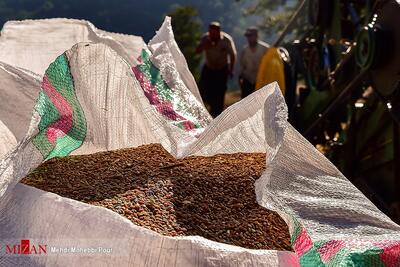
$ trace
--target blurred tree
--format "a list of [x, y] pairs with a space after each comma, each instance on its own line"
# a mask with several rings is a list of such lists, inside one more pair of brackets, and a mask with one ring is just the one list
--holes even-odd
[[202, 35], [201, 26], [201, 22], [199, 18], [197, 9], [191, 6], [179, 6], [175, 6], [174, 10], [168, 14], [172, 19], [172, 26], [177, 44], [186, 58], [189, 68], [193, 74], [197, 81], [199, 77], [199, 68], [201, 60], [201, 55], [195, 54], [195, 49]]
[[[255, 4], [249, 7], [244, 10], [244, 16], [254, 15], [262, 17], [262, 21], [259, 26], [267, 34], [276, 34], [280, 33], [287, 24], [294, 13], [301, 3], [301, 1], [285, 0], [256, 0]], [[296, 37], [303, 33], [307, 30], [307, 10], [304, 10], [298, 18], [293, 28], [292, 34]]]

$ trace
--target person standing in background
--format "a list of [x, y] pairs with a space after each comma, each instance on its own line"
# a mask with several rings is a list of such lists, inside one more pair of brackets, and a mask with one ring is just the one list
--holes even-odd
[[248, 43], [241, 51], [240, 60], [240, 71], [239, 82], [241, 89], [241, 95], [242, 99], [250, 94], [255, 91], [255, 86], [258, 70], [261, 60], [263, 56], [266, 52], [269, 47], [270, 46], [266, 43], [258, 40], [258, 29], [255, 27], [249, 27], [245, 33]]
[[196, 49], [197, 53], [205, 52], [205, 63], [202, 69], [199, 84], [200, 92], [203, 99], [210, 107], [210, 114], [214, 117], [218, 116], [223, 111], [224, 105], [224, 98], [227, 87], [227, 83], [228, 77], [232, 78], [233, 76], [234, 66], [236, 58], [236, 49], [232, 37], [226, 33], [221, 31], [221, 27], [219, 22], [213, 22], [209, 24], [208, 33], [205, 33]]

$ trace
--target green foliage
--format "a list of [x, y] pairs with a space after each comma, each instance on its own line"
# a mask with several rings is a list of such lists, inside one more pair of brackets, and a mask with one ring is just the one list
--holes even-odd
[[199, 77], [199, 68], [201, 60], [201, 55], [196, 54], [195, 51], [196, 46], [197, 46], [202, 34], [201, 29], [201, 23], [198, 17], [198, 13], [197, 9], [191, 6], [176, 6], [172, 12], [168, 14], [172, 19], [172, 26], [174, 33], [176, 41], [187, 61], [189, 68], [197, 80]]
[[[262, 17], [262, 21], [259, 26], [267, 35], [280, 33], [288, 23], [291, 17], [299, 6], [302, 1], [291, 1], [261, 0], [257, 0], [255, 5], [244, 10], [244, 16], [254, 15]], [[304, 8], [292, 29], [293, 28], [292, 34], [296, 37], [301, 34], [306, 30], [307, 20], [307, 10]]]

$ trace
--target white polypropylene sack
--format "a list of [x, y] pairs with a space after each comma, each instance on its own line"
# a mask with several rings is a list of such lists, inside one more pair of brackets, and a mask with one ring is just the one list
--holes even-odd
[[5, 155], [12, 149], [14, 148], [14, 147], [17, 143], [17, 141], [15, 137], [10, 130], [6, 127], [4, 123], [0, 120], [0, 159]]
[[[0, 234], [2, 245], [14, 243], [18, 240], [29, 238], [33, 242], [45, 242], [49, 246], [62, 247], [76, 245], [80, 247], [95, 247], [112, 248], [113, 254], [80, 255], [66, 256], [61, 253], [50, 253], [44, 257], [3, 257], [9, 264], [24, 265], [81, 265], [85, 266], [94, 265], [138, 266], [171, 265], [184, 266], [197, 265], [202, 266], [224, 262], [229, 265], [236, 261], [253, 265], [265, 266], [264, 262], [269, 262], [273, 267], [281, 261], [297, 260], [295, 254], [291, 252], [263, 251], [253, 251], [209, 241], [199, 237], [189, 237], [175, 238], [165, 237], [137, 226], [121, 216], [108, 210], [64, 198], [16, 183], [20, 179], [43, 160], [43, 156], [34, 146], [31, 141], [37, 132], [37, 128], [40, 118], [39, 114], [35, 113], [30, 133], [11, 156], [2, 161], [1, 189], [6, 189], [0, 203], [2, 217]], [[186, 145], [197, 141], [195, 137], [172, 125], [154, 110], [145, 97], [138, 83], [130, 72], [130, 67], [114, 51], [102, 44], [80, 44], [67, 52], [70, 68], [75, 81], [74, 85], [77, 96], [86, 116], [87, 130], [85, 141], [81, 147], [72, 153], [76, 154], [91, 153], [96, 151], [135, 146], [148, 143], [160, 143], [174, 155], [181, 153]], [[88, 58], [99, 63], [85, 64]], [[236, 151], [235, 147], [226, 147], [227, 150]], [[98, 90], [91, 90], [96, 82]], [[114, 75], [111, 83], [109, 73]], [[111, 67], [106, 62], [112, 62]], [[257, 99], [263, 100], [260, 95]]]
[[93, 24], [84, 20], [56, 18], [54, 19], [28, 20], [18, 21], [9, 21], [2, 27], [0, 38], [0, 61], [1, 61], [13, 66], [29, 70], [40, 75], [43, 75], [48, 66], [54, 59], [77, 43], [82, 42], [104, 43], [116, 51], [119, 55], [132, 64], [139, 55], [142, 48], [145, 45], [142, 37], [122, 34], [112, 33], [97, 29]]
[[[29, 70], [40, 75], [43, 75], [49, 64], [59, 55], [70, 48], [77, 43], [82, 42], [104, 43], [115, 51], [125, 60], [132, 65], [136, 63], [136, 60], [145, 44], [142, 37], [132, 35], [109, 32], [98, 29], [90, 22], [83, 20], [56, 18], [54, 19], [31, 20], [17, 21], [9, 21], [3, 26], [0, 37], [0, 61], [13, 66]], [[186, 62], [174, 39], [169, 17], [167, 17], [157, 35], [148, 43], [152, 45], [165, 41], [171, 50], [171, 54], [183, 81], [187, 87], [202, 104], [202, 102], [197, 85], [192, 75], [189, 70]]]
[[[178, 127], [158, 111], [145, 94], [144, 83], [137, 80], [129, 63], [116, 52], [104, 44], [88, 44], [82, 43], [75, 46], [57, 59], [48, 69], [27, 136], [0, 163], [0, 248], [19, 243], [23, 239], [29, 239], [32, 244], [47, 244], [48, 250], [47, 255], [17, 255], [7, 254], [5, 249], [0, 249], [0, 264], [7, 266], [262, 266], [350, 266], [374, 266], [380, 261], [390, 267], [400, 263], [400, 228], [381, 212], [346, 179], [340, 172], [295, 130], [286, 120], [287, 113], [283, 98], [276, 83], [268, 85], [227, 109], [218, 117], [210, 122], [198, 137]], [[266, 172], [256, 182], [257, 203], [267, 208], [278, 211], [288, 224], [295, 252], [267, 250], [251, 250], [219, 243], [200, 237], [167, 237], [135, 225], [127, 219], [107, 209], [86, 204], [17, 183], [46, 158], [66, 153], [85, 154], [105, 150], [136, 146], [150, 143], [159, 143], [174, 156], [204, 155], [209, 156], [219, 153], [252, 152], [267, 152]], [[43, 118], [53, 114], [46, 97], [54, 100], [53, 104], [59, 108], [64, 115], [49, 124], [47, 128], [39, 130]], [[56, 249], [71, 248], [93, 248], [96, 252], [76, 253], [65, 253]], [[177, 75], [168, 81], [173, 90], [181, 88]], [[175, 63], [164, 62], [163, 68], [179, 69]], [[38, 145], [42, 142], [51, 144], [51, 148]], [[43, 136], [53, 141], [43, 140]], [[182, 101], [189, 99], [182, 96]], [[200, 114], [205, 119], [207, 114]]]
[[186, 86], [201, 103], [203, 103], [195, 80], [188, 67], [187, 63], [174, 38], [173, 32], [172, 30], [171, 21], [170, 17], [166, 17], [160, 29], [154, 37], [150, 41], [148, 45], [152, 52], [155, 47], [159, 44], [164, 42], [170, 50], [171, 56], [173, 59], [176, 66], [176, 70], [179, 74], [181, 79]]
[[32, 115], [32, 111], [34, 107], [37, 96], [40, 90], [41, 77], [30, 72], [17, 68], [11, 66], [0, 61], [0, 99], [1, 103], [0, 108], [0, 119], [9, 129], [18, 141], [21, 141], [24, 136], [26, 135]]

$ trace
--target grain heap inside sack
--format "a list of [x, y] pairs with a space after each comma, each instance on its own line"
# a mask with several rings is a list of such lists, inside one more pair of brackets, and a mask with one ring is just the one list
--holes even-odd
[[209, 157], [192, 156], [178, 161], [158, 144], [152, 144], [133, 148], [98, 153], [90, 155], [74, 156], [52, 159], [42, 164], [21, 182], [28, 185], [66, 197], [94, 205], [108, 208], [128, 218], [135, 224], [169, 236], [181, 236], [198, 235], [215, 241], [253, 249], [265, 249], [292, 250], [287, 225], [277, 213], [264, 208], [257, 204], [254, 189], [254, 182], [262, 173], [265, 167], [265, 154], [255, 153], [222, 154]]

